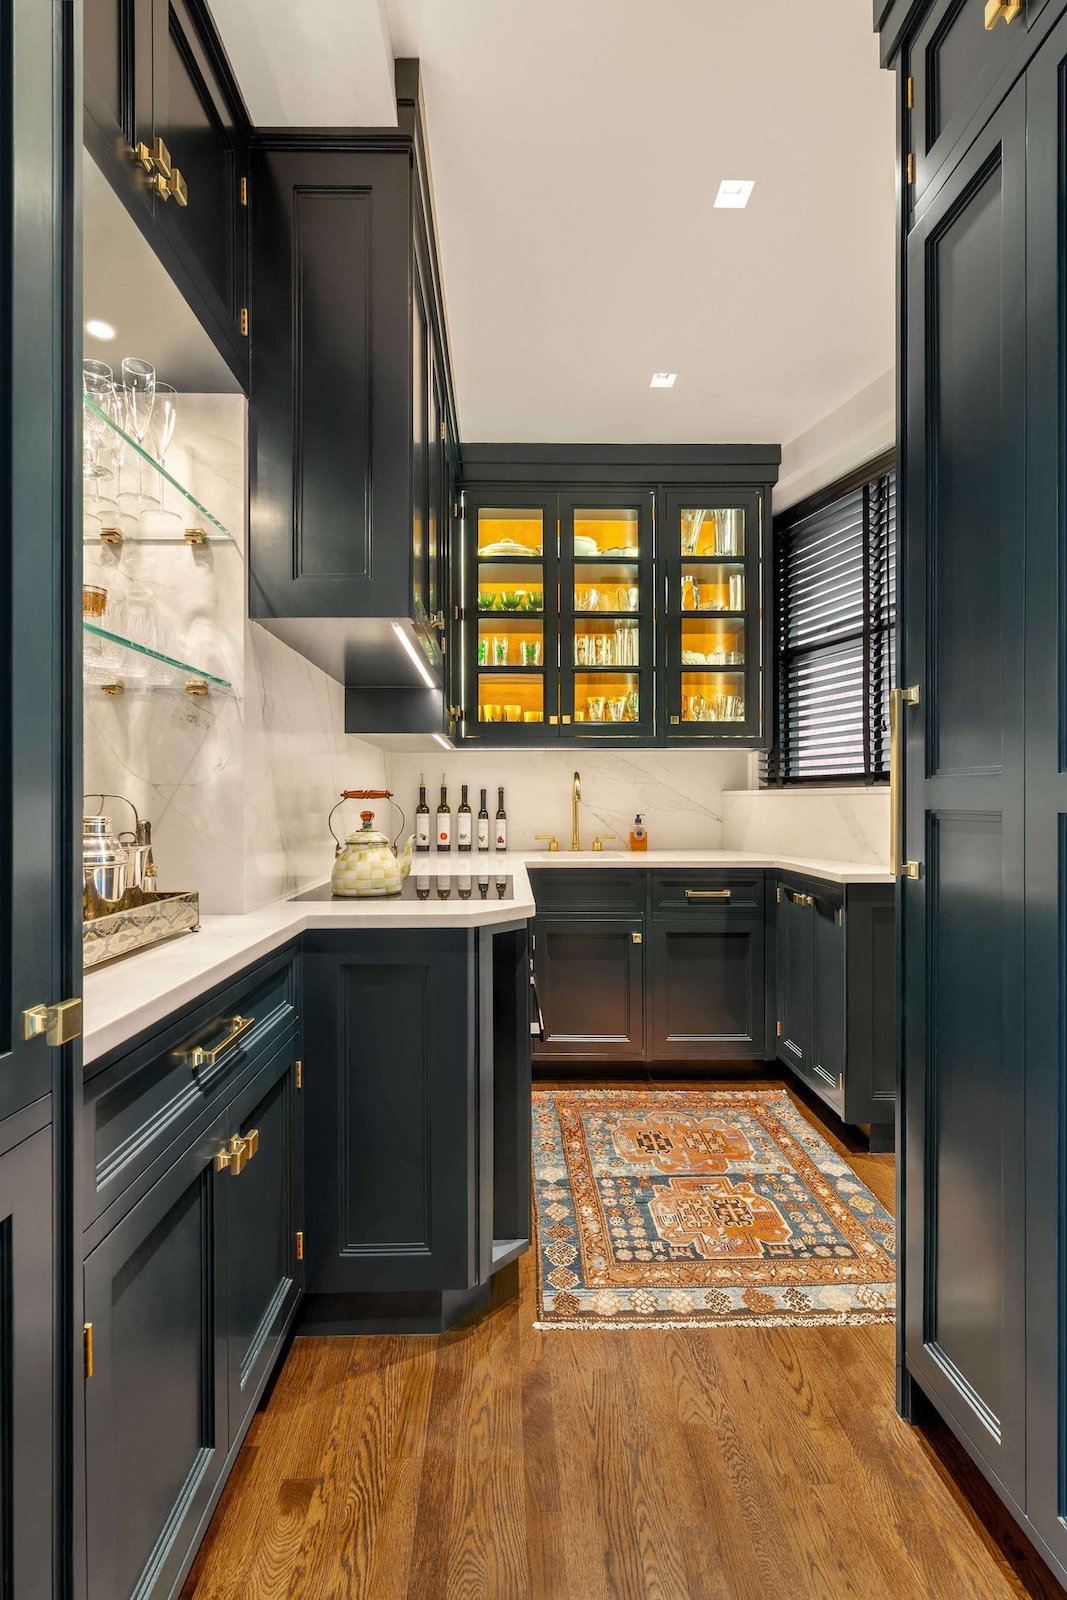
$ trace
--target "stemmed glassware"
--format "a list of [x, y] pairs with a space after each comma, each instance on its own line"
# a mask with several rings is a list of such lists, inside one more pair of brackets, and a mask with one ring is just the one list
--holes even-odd
[[[121, 363], [122, 383], [128, 425], [142, 449], [151, 423], [156, 393], [156, 374], [153, 366], [142, 358], [125, 357]], [[138, 454], [137, 471], [137, 490], [119, 495], [119, 502], [136, 513], [146, 507], [157, 508], [161, 502], [143, 489], [143, 458]]]
[[[155, 383], [155, 395], [150, 434], [152, 452], [158, 460], [161, 468], [165, 468], [167, 453], [174, 438], [177, 416], [177, 392], [173, 386], [157, 379]], [[184, 520], [177, 512], [165, 510], [166, 480], [160, 471], [160, 505], [165, 509], [145, 511], [142, 520], [145, 530], [160, 535], [181, 534]]]

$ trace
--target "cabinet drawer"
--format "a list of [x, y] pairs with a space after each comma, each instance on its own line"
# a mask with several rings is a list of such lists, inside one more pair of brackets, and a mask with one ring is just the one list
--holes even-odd
[[647, 872], [613, 868], [557, 869], [529, 870], [538, 912], [566, 915], [644, 914]]
[[736, 872], [721, 870], [694, 870], [673, 869], [654, 873], [653, 911], [688, 912], [716, 910], [757, 912], [762, 909], [764, 893], [764, 874], [760, 871]]
[[298, 972], [292, 952], [256, 968], [209, 1000], [178, 1016], [142, 1045], [104, 1066], [85, 1085], [85, 1225], [89, 1225], [177, 1139], [190, 1130], [231, 1091], [241, 1074], [272, 1052], [296, 1026]]

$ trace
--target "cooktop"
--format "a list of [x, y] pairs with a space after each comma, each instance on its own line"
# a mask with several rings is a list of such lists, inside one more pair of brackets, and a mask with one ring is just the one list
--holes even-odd
[[[399, 895], [367, 897], [367, 900], [498, 900], [505, 901], [514, 899], [513, 878], [473, 864], [469, 872], [445, 872], [417, 870], [405, 878]], [[349, 902], [357, 897], [334, 895], [328, 882], [289, 898], [298, 902]]]

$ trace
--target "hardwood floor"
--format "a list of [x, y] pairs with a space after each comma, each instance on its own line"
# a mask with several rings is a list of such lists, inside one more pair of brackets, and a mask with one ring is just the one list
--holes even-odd
[[[256, 1419], [182, 1596], [184, 1600], [723, 1600], [989, 1600], [1026, 1596], [1063, 1600], [1063, 1594], [945, 1431], [911, 1429], [893, 1408], [893, 1330], [886, 1327], [534, 1332], [534, 1266], [530, 1255], [499, 1276], [491, 1306], [481, 1317], [442, 1336], [296, 1340], [269, 1401]], [[885, 1204], [893, 1204], [893, 1159], [851, 1149], [797, 1100]]]

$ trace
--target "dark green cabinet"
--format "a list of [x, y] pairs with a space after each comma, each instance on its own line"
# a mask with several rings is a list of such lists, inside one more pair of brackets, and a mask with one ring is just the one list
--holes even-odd
[[670, 869], [653, 873], [650, 880], [651, 972], [651, 1025], [648, 1059], [655, 1061], [699, 1062], [761, 1060], [766, 1057], [765, 1016], [766, 979], [764, 873]]
[[447, 725], [445, 652], [451, 616], [446, 567], [452, 486], [458, 465], [457, 431], [418, 104], [417, 63], [397, 62], [398, 127], [395, 131], [330, 135], [280, 131], [256, 137], [250, 161], [250, 616], [346, 686], [346, 728], [353, 733], [441, 732]]
[[233, 1181], [215, 1169], [216, 1153], [228, 1143], [228, 1122], [224, 1116], [214, 1123], [86, 1257], [84, 1269], [84, 1315], [92, 1336], [93, 1368], [84, 1385], [88, 1600], [169, 1596], [178, 1580], [207, 1511], [227, 1453], [224, 1184]]
[[461, 602], [464, 669], [459, 699], [461, 742], [503, 746], [663, 745], [760, 747], [768, 736], [772, 673], [769, 669], [770, 615], [764, 553], [765, 510], [781, 456], [777, 447], [474, 445], [463, 450], [462, 540], [466, 589]]
[[779, 885], [774, 919], [776, 962], [776, 1055], [806, 1081], [812, 1077], [815, 1046], [814, 968], [813, 921], [805, 891]]
[[902, 682], [919, 686], [920, 701], [903, 709], [907, 722], [906, 855], [920, 864], [903, 889], [903, 1055], [906, 1086], [905, 1343], [908, 1365], [1006, 1492], [1021, 1504], [1025, 1495], [1025, 1255], [1026, 1180], [1023, 963], [1024, 755], [1024, 549], [1026, 373], [1026, 86], [1021, 83], [992, 117], [910, 231], [907, 253], [907, 408]]
[[[47, 1124], [0, 1153], [0, 1417], [0, 1501], [5, 1509], [0, 1524], [0, 1589], [19, 1600], [51, 1600], [53, 1593], [53, 1467], [52, 1434], [54, 1419], [53, 1229], [52, 1130]], [[25, 1119], [13, 1119], [0, 1126], [0, 1139], [9, 1139]]]
[[205, 5], [199, 0], [86, 0], [83, 10], [85, 131], [86, 146], [241, 381], [247, 375], [247, 340], [241, 323], [246, 297], [246, 209], [242, 195], [249, 121]]
[[638, 1060], [645, 1059], [645, 954], [643, 917], [548, 916], [537, 917], [534, 935], [534, 960], [545, 1038], [535, 1046], [538, 1058]]
[[161, 1175], [149, 1186], [135, 1181], [91, 1229], [82, 1273], [88, 1357], [84, 1382], [84, 1480], [88, 1600], [148, 1600], [177, 1592], [295, 1313], [303, 1276], [297, 1241], [301, 1230], [301, 1140], [296, 1039], [244, 1073], [244, 1084], [214, 1120], [201, 1118], [191, 1138], [169, 1147]]
[[491, 1273], [528, 1243], [528, 1097], [530, 1046], [528, 941], [525, 925], [387, 932], [310, 930], [304, 935], [306, 1212], [304, 1332], [327, 1333], [441, 1329], [488, 1296]]

